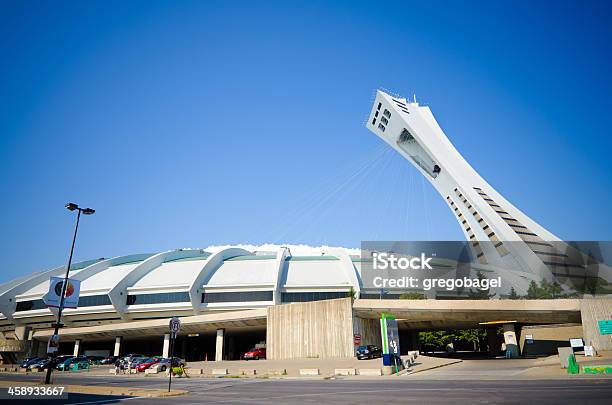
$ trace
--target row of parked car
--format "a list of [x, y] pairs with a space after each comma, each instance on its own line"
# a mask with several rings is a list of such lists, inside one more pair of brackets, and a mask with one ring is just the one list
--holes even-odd
[[43, 371], [49, 368], [53, 368], [60, 371], [65, 371], [77, 369], [87, 369], [93, 364], [103, 364], [119, 366], [124, 369], [131, 368], [139, 371], [143, 371], [150, 367], [154, 366], [158, 367], [159, 371], [165, 371], [169, 366], [171, 362], [174, 367], [185, 364], [184, 360], [177, 357], [172, 359], [155, 356], [151, 357], [140, 354], [130, 354], [122, 357], [114, 356], [105, 357], [97, 356], [79, 356], [63, 355], [52, 358], [29, 357], [23, 360], [19, 367], [33, 371]]
[[84, 356], [75, 356], [64, 355], [53, 358], [30, 357], [23, 360], [20, 366], [22, 368], [34, 371], [43, 371], [52, 368], [62, 371], [67, 371], [73, 369], [86, 369], [90, 367], [90, 365], [97, 361], [97, 359], [91, 358]]
[[185, 362], [183, 359], [176, 357], [170, 358], [166, 358], [159, 356], [155, 356], [151, 357], [140, 354], [129, 354], [128, 356], [116, 357], [113, 358], [115, 366], [121, 369], [135, 369], [139, 372], [143, 372], [150, 368], [157, 368], [158, 371], [164, 371], [172, 365], [172, 367], [185, 366]]

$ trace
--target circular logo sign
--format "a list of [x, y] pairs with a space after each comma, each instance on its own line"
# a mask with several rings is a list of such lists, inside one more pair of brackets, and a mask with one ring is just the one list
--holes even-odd
[[[68, 280], [65, 292], [65, 297], [69, 297], [73, 295], [74, 291], [74, 287], [72, 283]], [[55, 292], [57, 296], [61, 297], [61, 294], [63, 285], [63, 281], [57, 283], [54, 288], [54, 292]]]

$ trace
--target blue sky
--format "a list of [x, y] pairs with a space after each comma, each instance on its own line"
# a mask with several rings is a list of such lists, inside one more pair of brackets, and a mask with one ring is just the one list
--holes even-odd
[[558, 236], [568, 240], [612, 240], [610, 138], [612, 97], [611, 56], [612, 7], [609, 2], [306, 2], [104, 1], [72, 2], [0, 2], [0, 163], [3, 265], [0, 282], [66, 262], [74, 217], [62, 207], [69, 200], [99, 211], [83, 221], [76, 249], [76, 259], [233, 243], [299, 243], [358, 247], [361, 239], [460, 240], [463, 233], [442, 200], [408, 163], [403, 161], [363, 127], [374, 89], [383, 87], [408, 96], [416, 94], [420, 102], [429, 105], [452, 142], [483, 177], [519, 208]]

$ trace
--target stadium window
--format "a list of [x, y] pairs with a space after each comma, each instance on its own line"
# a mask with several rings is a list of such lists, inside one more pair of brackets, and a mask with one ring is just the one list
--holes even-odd
[[360, 298], [363, 299], [400, 299], [401, 294], [383, 293], [384, 294], [378, 293], [360, 293]]
[[534, 236], [538, 236], [534, 233], [530, 232], [522, 232], [516, 231], [514, 232], [520, 235]]
[[79, 307], [99, 306], [104, 305], [112, 305], [112, 304], [108, 295], [104, 294], [105, 295], [101, 295], [89, 296], [79, 297], [78, 306]]
[[281, 301], [285, 303], [298, 302], [306, 302], [342, 298], [346, 298], [348, 294], [347, 292], [283, 292], [281, 295]]
[[186, 302], [190, 302], [189, 292], [172, 292], [170, 293], [142, 294], [128, 295], [126, 299], [126, 305], [144, 305], [165, 303]]
[[202, 303], [216, 303], [239, 302], [273, 301], [273, 291], [245, 291], [243, 292], [233, 292], [205, 293], [202, 294]]
[[16, 305], [16, 312], [35, 310], [48, 308], [42, 299], [37, 299], [39, 300], [34, 300], [17, 302]]

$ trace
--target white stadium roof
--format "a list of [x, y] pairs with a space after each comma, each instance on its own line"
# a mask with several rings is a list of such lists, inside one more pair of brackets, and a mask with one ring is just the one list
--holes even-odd
[[[350, 255], [358, 254], [359, 250], [327, 247], [316, 248], [303, 245], [284, 246], [268, 245], [258, 246], [241, 245], [237, 246], [215, 246], [205, 249], [181, 249], [154, 254], [140, 254], [75, 263], [69, 276], [81, 282], [79, 308], [66, 311], [67, 322], [79, 316], [111, 316], [129, 319], [136, 313], [150, 312], [152, 316], [168, 311], [197, 313], [209, 310], [263, 307], [274, 304], [309, 299], [303, 294], [316, 294], [320, 297], [344, 296], [352, 288], [359, 292], [360, 284], [359, 277]], [[48, 289], [50, 277], [64, 276], [65, 266], [37, 273], [0, 285], [0, 312], [5, 322], [30, 323], [51, 320], [52, 314], [43, 301]]]

